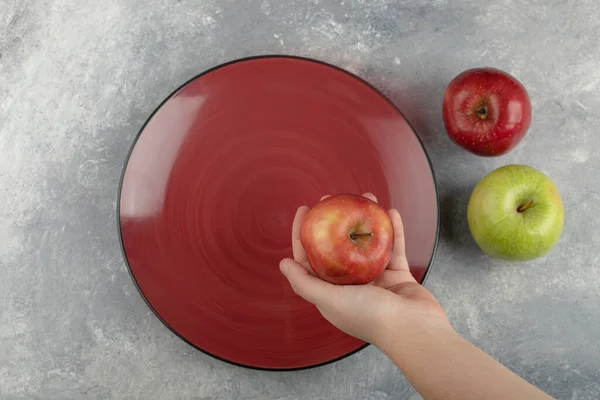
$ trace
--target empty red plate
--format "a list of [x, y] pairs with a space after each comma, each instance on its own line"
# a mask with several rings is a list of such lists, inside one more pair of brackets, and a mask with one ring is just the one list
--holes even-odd
[[291, 256], [291, 226], [296, 209], [302, 205], [314, 205], [323, 194], [374, 192], [384, 206], [398, 208], [404, 220], [408, 258], [415, 278], [422, 281], [432, 261], [438, 234], [438, 209], [435, 184], [428, 158], [417, 136], [396, 107], [372, 86], [346, 71], [318, 61], [293, 57], [270, 56], [242, 59], [208, 70], [179, 88], [153, 113], [139, 134], [129, 156], [122, 179], [119, 203], [120, 232], [125, 258], [138, 289], [152, 310], [173, 332], [198, 349], [223, 360], [243, 366], [266, 369], [296, 369], [320, 365], [347, 356], [366, 345], [331, 326], [314, 307], [295, 295], [277, 267], [282, 258]]

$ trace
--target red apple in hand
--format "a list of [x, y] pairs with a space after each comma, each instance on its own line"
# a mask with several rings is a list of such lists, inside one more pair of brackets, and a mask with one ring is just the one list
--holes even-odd
[[308, 212], [301, 227], [300, 239], [306, 253], [311, 268], [318, 277], [331, 283], [343, 285], [352, 284], [364, 284], [373, 280], [383, 272], [389, 263], [393, 247], [393, 226], [386, 210], [377, 203], [362, 196], [352, 195], [336, 195], [324, 199]]
[[530, 126], [531, 116], [531, 106], [528, 94], [522, 84], [509, 74], [493, 68], [477, 68], [462, 72], [451, 81], [445, 92], [443, 102], [443, 118], [446, 130], [451, 139], [458, 145], [475, 154], [483, 156], [498, 156], [506, 153], [516, 146], [524, 136]]

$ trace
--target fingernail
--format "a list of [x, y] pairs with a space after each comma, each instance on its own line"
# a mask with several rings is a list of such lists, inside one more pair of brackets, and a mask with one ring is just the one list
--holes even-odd
[[288, 259], [285, 259], [280, 262], [280, 269], [283, 274], [286, 275], [289, 271], [292, 265], [292, 261]]

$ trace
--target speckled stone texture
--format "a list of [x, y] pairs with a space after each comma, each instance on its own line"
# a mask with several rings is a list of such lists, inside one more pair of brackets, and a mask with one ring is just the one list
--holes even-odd
[[[153, 109], [178, 85], [207, 68], [232, 59], [257, 54], [282, 53], [313, 57], [341, 66], [365, 78], [389, 95], [415, 126], [429, 151], [438, 178], [442, 211], [442, 234], [437, 259], [427, 285], [443, 304], [457, 331], [531, 382], [560, 399], [597, 399], [600, 394], [600, 232], [598, 225], [600, 155], [597, 148], [600, 132], [600, 4], [595, 0], [410, 1], [131, 0], [0, 0], [0, 399], [238, 399], [242, 400], [363, 399], [419, 399], [418, 395], [389, 361], [373, 347], [332, 365], [300, 372], [277, 373], [247, 370], [217, 361], [187, 346], [156, 319], [136, 291], [123, 262], [116, 229], [116, 196], [121, 170], [132, 140]], [[473, 186], [485, 173], [501, 165], [518, 162], [535, 166], [551, 176], [564, 197], [567, 219], [562, 240], [548, 256], [522, 265], [490, 260], [476, 248], [466, 225], [466, 204]], [[534, 116], [529, 134], [513, 153], [497, 159], [479, 158], [457, 148], [444, 134], [440, 108], [444, 87], [455, 74], [473, 66], [495, 66], [514, 74], [530, 91]]]

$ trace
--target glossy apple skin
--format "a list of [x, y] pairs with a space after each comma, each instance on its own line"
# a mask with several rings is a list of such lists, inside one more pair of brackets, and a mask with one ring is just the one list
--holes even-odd
[[467, 211], [469, 227], [474, 239], [481, 249], [494, 258], [516, 261], [532, 260], [545, 254], [558, 242], [562, 232], [564, 221], [564, 209], [562, 200], [557, 188], [548, 176], [534, 168], [523, 165], [509, 165], [497, 169], [486, 175], [476, 186], [470, 198]]
[[494, 68], [477, 68], [462, 72], [451, 81], [445, 91], [443, 102], [443, 119], [446, 130], [449, 136], [456, 144], [473, 153], [482, 156], [497, 156], [505, 154], [515, 147], [525, 135], [531, 123], [531, 104], [527, 91], [519, 81], [509, 74]]
[[[327, 197], [309, 211], [301, 227], [300, 239], [306, 253], [308, 261], [315, 274], [323, 280], [340, 285], [365, 284], [374, 280], [384, 271], [390, 260], [393, 247], [394, 230], [386, 209], [371, 200], [361, 196], [346, 194]], [[365, 236], [353, 236], [357, 234]]]

